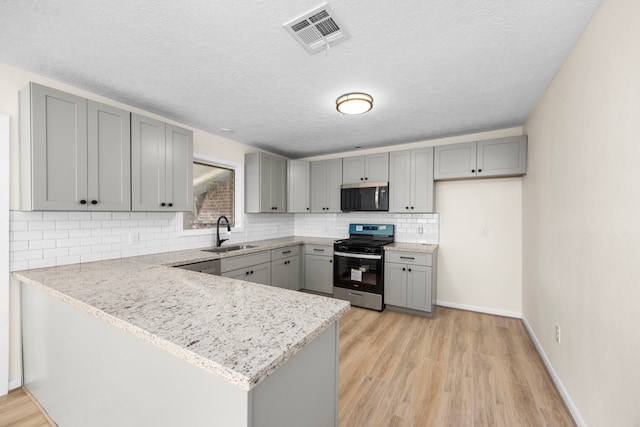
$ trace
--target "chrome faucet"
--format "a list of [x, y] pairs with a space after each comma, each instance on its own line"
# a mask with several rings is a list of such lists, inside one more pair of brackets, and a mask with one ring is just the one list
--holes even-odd
[[220, 216], [217, 221], [216, 236], [216, 247], [220, 247], [223, 242], [229, 240], [227, 239], [220, 239], [220, 235], [219, 231], [220, 225], [221, 220], [224, 219], [226, 223], [228, 232], [231, 232], [231, 228], [228, 220], [226, 216]]

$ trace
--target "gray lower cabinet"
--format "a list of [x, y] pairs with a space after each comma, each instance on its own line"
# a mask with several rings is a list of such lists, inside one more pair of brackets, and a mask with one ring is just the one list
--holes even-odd
[[423, 312], [427, 314], [432, 314], [436, 299], [436, 283], [435, 254], [387, 251], [385, 255], [385, 304], [390, 308], [407, 309], [411, 311]]
[[132, 184], [132, 211], [193, 211], [193, 138], [192, 131], [136, 114], [131, 114], [131, 162]]
[[222, 273], [221, 276], [256, 283], [267, 285], [271, 285], [271, 263], [260, 264], [240, 269]]
[[517, 176], [526, 174], [527, 142], [527, 136], [516, 136], [482, 141], [445, 145], [435, 147], [434, 178], [436, 180], [508, 176]]
[[287, 160], [261, 152], [245, 153], [245, 212], [250, 213], [283, 213], [287, 211], [286, 181], [287, 177]]
[[433, 147], [428, 147], [412, 150], [404, 150], [391, 152], [389, 156], [389, 212], [404, 213], [427, 213], [434, 212], [434, 193], [435, 185], [433, 177]]
[[268, 285], [271, 285], [271, 255], [269, 251], [264, 251], [256, 253], [236, 256], [220, 259], [220, 266], [221, 276], [241, 280]]
[[271, 250], [271, 285], [277, 287], [294, 290], [298, 290], [302, 288], [300, 256], [300, 246], [296, 245], [278, 249]]
[[291, 213], [306, 213], [310, 212], [310, 163], [306, 161], [296, 160], [289, 160], [287, 163], [287, 184], [288, 188], [287, 195], [288, 202], [287, 205], [287, 211]]
[[305, 272], [304, 289], [309, 291], [318, 292], [326, 294], [333, 294], [333, 247], [325, 245], [305, 245]]
[[20, 94], [21, 174], [21, 210], [106, 211], [130, 211], [130, 113], [126, 111], [31, 82]]
[[311, 211], [317, 213], [330, 213], [341, 212], [341, 196], [340, 187], [342, 184], [342, 175], [343, 171], [341, 158], [335, 159], [311, 162]]

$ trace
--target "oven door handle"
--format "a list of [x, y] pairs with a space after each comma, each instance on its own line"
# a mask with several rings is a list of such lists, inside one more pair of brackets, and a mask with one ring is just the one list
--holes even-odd
[[334, 252], [335, 257], [336, 256], [340, 256], [349, 258], [370, 259], [376, 260], [380, 260], [382, 259], [382, 255], [372, 255], [366, 254], [350, 253], [338, 252]]

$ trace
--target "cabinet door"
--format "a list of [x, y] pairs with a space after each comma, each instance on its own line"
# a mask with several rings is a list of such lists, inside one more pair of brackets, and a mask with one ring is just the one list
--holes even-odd
[[163, 201], [166, 203], [165, 210], [170, 211], [193, 211], [193, 140], [192, 131], [168, 124], [166, 124], [166, 158], [165, 162], [166, 168], [166, 193]]
[[401, 307], [405, 307], [407, 302], [407, 284], [406, 286], [407, 276], [406, 265], [391, 263], [385, 263], [384, 299], [384, 303]]
[[310, 164], [311, 174], [310, 196], [311, 198], [311, 212], [316, 212], [321, 213], [326, 211], [326, 201], [327, 191], [326, 187], [327, 165], [326, 161], [317, 161]]
[[287, 211], [293, 213], [306, 213], [310, 212], [310, 163], [306, 161], [290, 160], [288, 163], [288, 174], [287, 179], [288, 189], [287, 193], [288, 205]]
[[364, 180], [371, 182], [385, 182], [389, 181], [389, 153], [382, 153], [374, 154], [365, 156]]
[[526, 171], [527, 147], [527, 141], [526, 136], [517, 136], [483, 141], [479, 141], [477, 147], [477, 159], [478, 175], [483, 177], [513, 175], [523, 175]]
[[165, 203], [166, 185], [166, 169], [165, 162], [166, 158], [165, 129], [165, 123], [135, 114], [131, 115], [131, 153], [132, 211], [161, 211], [165, 210], [160, 203]]
[[343, 179], [341, 183], [348, 184], [360, 183], [360, 182], [364, 181], [365, 160], [364, 156], [355, 156], [353, 157], [347, 157], [343, 158], [342, 162], [343, 170]]
[[277, 287], [283, 288], [287, 288], [288, 283], [287, 258], [271, 262], [271, 285]]
[[435, 147], [434, 179], [450, 179], [472, 177], [476, 177], [476, 152], [477, 142], [469, 142], [463, 143], [440, 146]]
[[288, 270], [288, 284], [287, 288], [293, 290], [298, 290], [302, 288], [300, 256], [296, 255], [289, 259]]
[[312, 255], [306, 255], [305, 264], [305, 289], [328, 294], [333, 294], [333, 261], [332, 257]]
[[260, 201], [260, 211], [267, 213], [274, 212], [271, 194], [271, 187], [274, 164], [274, 158], [270, 156], [260, 153], [259, 165], [260, 171], [259, 170], [260, 180], [260, 191], [259, 195]]
[[343, 179], [342, 174], [343, 169], [342, 166], [342, 159], [326, 160], [327, 167], [326, 170], [326, 184], [325, 184], [327, 208], [324, 212], [341, 212], [341, 189], [340, 187]]
[[237, 270], [234, 270], [227, 272], [221, 274], [222, 277], [232, 278], [232, 279], [248, 281], [252, 281], [246, 269], [241, 269]]
[[87, 205], [89, 210], [114, 211], [129, 211], [131, 207], [130, 155], [131, 151], [130, 138], [130, 112], [99, 103], [90, 100], [87, 107], [88, 115], [88, 201]]
[[265, 263], [251, 267], [250, 268], [250, 274], [248, 280], [252, 282], [267, 285], [271, 285], [271, 263]]
[[410, 150], [390, 152], [389, 167], [389, 212], [410, 212], [411, 202], [411, 195], [413, 191], [411, 187], [411, 180], [412, 176], [411, 165], [413, 161]]
[[39, 85], [31, 83], [31, 149], [32, 193], [31, 208], [35, 210], [87, 210], [87, 100], [83, 98]]
[[286, 213], [286, 178], [287, 174], [286, 165], [286, 160], [279, 158], [273, 158], [272, 163], [271, 178], [270, 182], [271, 204], [277, 209], [274, 209], [275, 212]]
[[411, 167], [410, 165], [411, 175], [410, 197], [411, 203], [410, 207], [411, 212], [422, 213], [427, 213], [434, 212], [434, 190], [435, 186], [434, 179], [434, 150], [432, 146], [427, 148], [411, 150]]
[[409, 308], [428, 312], [432, 312], [432, 294], [431, 289], [432, 285], [431, 280], [431, 267], [410, 265], [407, 268], [407, 284], [406, 307]]

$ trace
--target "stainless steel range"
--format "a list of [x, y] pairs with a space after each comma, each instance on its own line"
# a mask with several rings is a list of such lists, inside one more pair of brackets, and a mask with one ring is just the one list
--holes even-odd
[[349, 229], [350, 238], [336, 241], [334, 245], [334, 281], [333, 296], [340, 299], [351, 301], [351, 305], [382, 311], [384, 307], [384, 254], [383, 245], [394, 242], [394, 225], [388, 224], [350, 224]]

